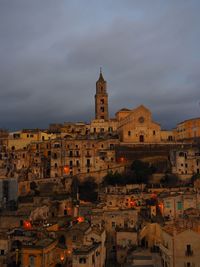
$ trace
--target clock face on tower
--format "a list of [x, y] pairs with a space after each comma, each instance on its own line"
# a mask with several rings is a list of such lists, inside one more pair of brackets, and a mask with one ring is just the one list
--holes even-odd
[[142, 117], [139, 117], [138, 121], [141, 123], [144, 123], [144, 117], [140, 116]]

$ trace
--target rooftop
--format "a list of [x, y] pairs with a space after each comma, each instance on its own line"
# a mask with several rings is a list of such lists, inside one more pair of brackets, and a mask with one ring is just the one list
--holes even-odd
[[55, 242], [55, 240], [53, 239], [48, 238], [44, 238], [44, 239], [37, 240], [37, 241], [32, 243], [28, 245], [23, 245], [24, 248], [38, 249], [42, 249], [47, 247], [51, 245], [51, 244]]
[[100, 244], [101, 243], [95, 243], [91, 245], [86, 246], [88, 245], [83, 245], [82, 247], [75, 249], [74, 248], [73, 254], [77, 255], [81, 255], [85, 254], [84, 255], [89, 253], [95, 250]]

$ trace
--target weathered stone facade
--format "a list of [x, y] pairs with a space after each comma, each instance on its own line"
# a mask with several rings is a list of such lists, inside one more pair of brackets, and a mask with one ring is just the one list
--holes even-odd
[[171, 131], [163, 133], [162, 135], [162, 133], [160, 125], [152, 120], [152, 115], [149, 109], [142, 105], [140, 105], [140, 106], [132, 110], [124, 109], [121, 110], [116, 113], [116, 117], [118, 122], [118, 134], [119, 132], [120, 141], [126, 143], [160, 143], [162, 142], [169, 141], [169, 142], [174, 140], [174, 136], [173, 136]]

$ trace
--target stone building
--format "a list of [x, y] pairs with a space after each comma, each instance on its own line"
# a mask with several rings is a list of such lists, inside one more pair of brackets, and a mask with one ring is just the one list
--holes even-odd
[[90, 133], [93, 134], [102, 134], [106, 133], [112, 136], [113, 135], [117, 136], [117, 120], [115, 119], [111, 119], [104, 121], [106, 120], [100, 119], [94, 119], [96, 120], [92, 120], [90, 124]]
[[1, 232], [0, 235], [0, 266], [3, 267], [7, 267], [7, 259], [9, 256], [8, 257], [9, 251], [9, 241], [7, 237], [7, 234], [5, 232]]
[[167, 225], [162, 228], [161, 239], [162, 240], [159, 246], [160, 248], [163, 266], [170, 267], [178, 267], [182, 266], [191, 267], [195, 266], [195, 267], [199, 266], [200, 260], [200, 256], [199, 252], [200, 246], [200, 234], [191, 228], [186, 225], [175, 224], [171, 225]]
[[106, 254], [106, 250], [105, 246], [106, 236], [104, 228], [99, 227], [94, 225], [92, 226], [86, 222], [82, 222], [78, 223], [75, 223], [67, 229], [62, 229], [64, 230], [59, 231], [59, 235], [64, 237], [65, 243], [70, 253], [68, 255], [68, 261], [72, 261], [72, 266], [80, 267], [78, 266], [96, 266], [101, 267], [105, 266]]
[[79, 248], [76, 248], [73, 253], [72, 267], [104, 267], [105, 265], [105, 260], [103, 263], [101, 260], [100, 243], [95, 243], [91, 245], [84, 245]]
[[[133, 209], [118, 209], [117, 207], [112, 209], [107, 209], [105, 206], [103, 209], [99, 207], [100, 208], [97, 208], [92, 210], [91, 219], [91, 224], [94, 225], [98, 225], [105, 228], [107, 237], [106, 242], [107, 259], [112, 259], [116, 258], [117, 244], [117, 232], [121, 232], [123, 232], [122, 237], [123, 239], [123, 236], [127, 235], [127, 231], [132, 233], [132, 238], [133, 238], [131, 242], [134, 243], [135, 241], [135, 231], [137, 227], [138, 218], [138, 214], [137, 210]], [[118, 238], [121, 234], [119, 233]]]
[[191, 142], [192, 141], [199, 141], [200, 139], [200, 118], [194, 118], [183, 121], [177, 124], [176, 129], [176, 140], [181, 141]]
[[26, 266], [35, 267], [33, 266], [42, 267], [54, 267], [58, 261], [55, 256], [56, 256], [56, 252], [57, 248], [56, 248], [58, 241], [53, 239], [47, 238], [43, 238], [45, 239], [37, 240], [36, 242], [30, 243], [26, 245], [23, 245], [21, 251], [21, 258], [22, 266]]
[[140, 105], [140, 106], [132, 110], [127, 109], [123, 109], [119, 110], [116, 114], [116, 118], [118, 122], [118, 128], [117, 130], [119, 134], [120, 141], [124, 143], [153, 143], [170, 142], [174, 140], [173, 132], [169, 131], [169, 132], [164, 131], [162, 135], [162, 133], [160, 125], [152, 120], [152, 115], [149, 109], [142, 105]]
[[173, 220], [182, 216], [187, 209], [195, 208], [199, 209], [200, 207], [200, 197], [198, 193], [194, 192], [189, 192], [185, 191], [187, 192], [179, 192], [173, 193], [171, 192], [167, 193], [162, 197], [158, 197], [159, 205], [160, 210], [162, 215], [170, 220]]
[[187, 149], [178, 149], [180, 150], [171, 151], [170, 158], [172, 165], [172, 172], [178, 175], [179, 177], [184, 179], [191, 178], [192, 175], [200, 173], [200, 152], [199, 148], [189, 148]]

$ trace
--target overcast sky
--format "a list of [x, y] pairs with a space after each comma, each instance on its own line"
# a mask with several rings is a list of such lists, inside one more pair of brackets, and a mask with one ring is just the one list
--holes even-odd
[[134, 108], [141, 104], [147, 106], [152, 112], [154, 120], [164, 128], [173, 128], [179, 122], [186, 119], [200, 116], [200, 0], [103, 0], [99, 1], [89, 0], [0, 0], [0, 128], [14, 129], [27, 128], [46, 128], [49, 123], [69, 121], [89, 121], [94, 118], [94, 104], [95, 84], [99, 74], [99, 68], [102, 67], [104, 77], [107, 81], [107, 88], [109, 96], [109, 106], [110, 116], [114, 116], [115, 112], [121, 108]]

